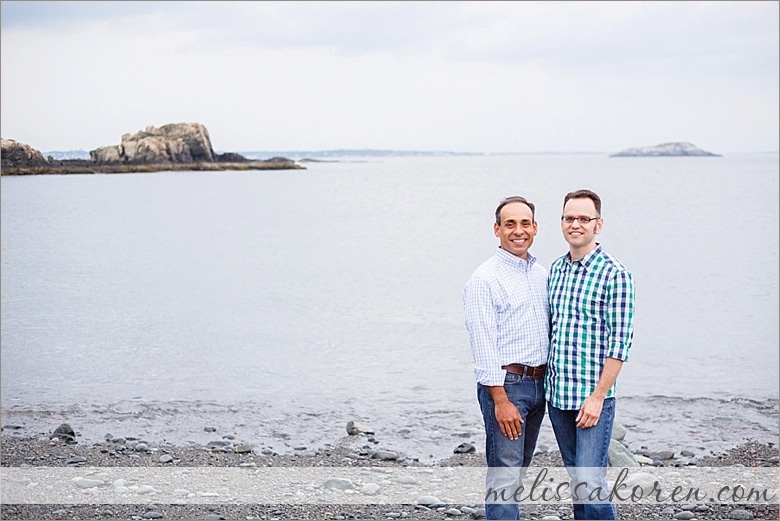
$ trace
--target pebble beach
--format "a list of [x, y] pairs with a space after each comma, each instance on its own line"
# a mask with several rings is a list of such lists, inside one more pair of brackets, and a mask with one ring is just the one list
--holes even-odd
[[[304, 448], [280, 454], [267, 447], [256, 447], [230, 436], [221, 437], [214, 432], [214, 441], [207, 444], [185, 444], [157, 443], [136, 438], [107, 435], [105, 439], [84, 439], [47, 433], [34, 436], [5, 428], [0, 441], [0, 464], [4, 470], [34, 467], [90, 469], [118, 467], [184, 469], [192, 467], [225, 468], [288, 468], [358, 469], [369, 475], [403, 475], [405, 469], [484, 467], [484, 453], [478, 447], [455, 446], [453, 456], [434, 463], [425, 463], [387, 447], [369, 432], [349, 435], [316, 449]], [[448, 502], [446, 497], [435, 497], [436, 489], [426, 490], [413, 502], [402, 504], [372, 503], [370, 499], [360, 504], [296, 504], [292, 503], [260, 504], [215, 502], [211, 504], [183, 501], [159, 503], [151, 493], [147, 501], [124, 504], [90, 503], [87, 495], [83, 504], [2, 504], [2, 519], [202, 519], [206, 520], [237, 519], [283, 520], [288, 519], [416, 519], [447, 520], [484, 518], [484, 505], [480, 502]], [[617, 502], [618, 519], [778, 519], [780, 514], [776, 497], [771, 503], [759, 504], [719, 503], [715, 502], [642, 504]], [[778, 467], [779, 454], [776, 443], [749, 441], [721, 454], [659, 453], [639, 457], [651, 467]], [[521, 505], [524, 519], [564, 520], [573, 518], [570, 504], [529, 504]], [[538, 450], [530, 469], [563, 466], [558, 450]], [[369, 484], [355, 483], [351, 494], [372, 494]]]

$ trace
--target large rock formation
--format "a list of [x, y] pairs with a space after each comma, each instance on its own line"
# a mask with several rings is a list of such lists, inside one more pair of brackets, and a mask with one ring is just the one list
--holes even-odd
[[703, 150], [690, 143], [684, 142], [673, 142], [671, 143], [666, 143], [651, 147], [647, 147], [631, 148], [612, 155], [609, 157], [644, 157], [681, 156], [716, 157], [720, 157], [719, 155]]
[[122, 136], [120, 145], [101, 147], [95, 150], [90, 151], [90, 157], [93, 162], [100, 164], [154, 164], [177, 163], [208, 163], [218, 160], [212, 148], [208, 132], [203, 125], [196, 123], [180, 123], [165, 125], [159, 128], [148, 126], [144, 131], [140, 131], [134, 134], [126, 134]]
[[6, 139], [0, 138], [0, 151], [1, 163], [0, 167], [4, 170], [8, 168], [20, 168], [44, 166], [49, 165], [48, 161], [44, 158], [41, 152], [25, 144], [16, 141], [12, 139]]

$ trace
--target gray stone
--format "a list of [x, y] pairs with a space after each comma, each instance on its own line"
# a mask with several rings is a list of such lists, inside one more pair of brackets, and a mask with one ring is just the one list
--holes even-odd
[[137, 452], [148, 452], [149, 448], [147, 444], [143, 443], [137, 443], [134, 449]]
[[238, 444], [233, 447], [233, 451], [237, 453], [251, 453], [253, 449], [252, 445], [248, 444]]
[[667, 450], [668, 451], [662, 451], [650, 453], [645, 455], [655, 460], [668, 460], [674, 458], [675, 453]]
[[636, 472], [627, 477], [624, 482], [628, 489], [632, 491], [635, 487], [639, 487], [642, 490], [643, 494], [649, 494], [654, 488], [657, 478], [651, 474], [644, 472]]
[[70, 466], [80, 465], [86, 462], [88, 460], [84, 457], [80, 456], [74, 456], [67, 460], [66, 464]]
[[359, 492], [364, 495], [368, 495], [371, 496], [375, 495], [379, 492], [380, 488], [379, 484], [373, 483], [367, 483], [360, 488]]
[[376, 451], [371, 455], [371, 459], [376, 459], [384, 461], [392, 461], [398, 459], [398, 454], [394, 452], [388, 451]]
[[409, 475], [400, 475], [402, 476], [398, 476], [395, 480], [397, 483], [404, 484], [415, 484], [419, 481], [413, 476]]
[[431, 507], [444, 505], [438, 497], [432, 496], [425, 496], [421, 496], [421, 497], [417, 499], [416, 503], [420, 505], [426, 506], [430, 508]]
[[136, 491], [139, 494], [150, 494], [157, 493], [157, 490], [153, 487], [149, 485], [140, 485]]
[[609, 465], [613, 467], [625, 468], [634, 467], [638, 467], [640, 466], [633, 455], [623, 444], [618, 441], [613, 439], [610, 442], [608, 450]]
[[375, 431], [370, 427], [356, 423], [355, 421], [349, 421], [346, 426], [347, 433], [350, 435], [367, 434], [375, 434]]
[[445, 514], [452, 516], [459, 516], [464, 515], [462, 511], [458, 509], [453, 507], [444, 511]]
[[144, 519], [162, 519], [164, 516], [160, 512], [154, 511], [147, 511], [143, 516]]
[[344, 478], [330, 478], [324, 482], [324, 487], [326, 488], [336, 490], [343, 490], [354, 489], [355, 487], [354, 483], [350, 479]]
[[674, 519], [681, 520], [689, 520], [694, 518], [695, 517], [694, 513], [693, 513], [689, 511], [681, 511], [673, 516]]
[[160, 456], [159, 461], [161, 463], [169, 463], [173, 461], [173, 457], [172, 456], [168, 454], [163, 454], [165, 455]]
[[681, 456], [690, 458], [695, 457], [695, 453], [691, 452], [693, 451], [685, 450], [683, 450], [680, 452]]
[[453, 453], [458, 454], [468, 454], [475, 453], [476, 449], [473, 443], [469, 442], [463, 442], [456, 447], [453, 451]]
[[48, 437], [51, 439], [57, 438], [67, 443], [70, 442], [75, 442], [75, 433], [69, 424], [62, 424]]
[[85, 489], [92, 488], [105, 485], [105, 482], [101, 480], [91, 479], [86, 478], [82, 478], [75, 481], [76, 486], [80, 488]]
[[611, 434], [611, 439], [621, 441], [624, 439], [627, 433], [627, 429], [621, 424], [615, 421], [613, 422], [613, 426]]
[[748, 511], [744, 509], [734, 509], [729, 515], [729, 519], [736, 520], [741, 520], [745, 521], [753, 519], [753, 515]]

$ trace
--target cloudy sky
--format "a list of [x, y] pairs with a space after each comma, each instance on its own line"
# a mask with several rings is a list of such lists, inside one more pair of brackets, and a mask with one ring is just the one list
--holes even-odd
[[26, 143], [42, 151], [89, 149], [119, 143], [122, 134], [169, 123], [198, 122], [206, 125], [216, 151], [363, 149], [442, 150], [465, 152], [609, 152], [672, 141], [688, 141], [716, 153], [778, 151], [779, 2], [225, 2], [43, 2], [1, 1], [2, 136]]

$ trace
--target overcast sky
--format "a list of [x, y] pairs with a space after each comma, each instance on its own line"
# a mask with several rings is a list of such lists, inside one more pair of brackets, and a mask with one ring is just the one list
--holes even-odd
[[24, 142], [42, 151], [90, 149], [119, 143], [123, 134], [175, 122], [204, 123], [216, 151], [361, 149], [440, 150], [467, 152], [610, 152], [673, 141], [687, 141], [715, 153], [778, 151], [779, 105], [778, 2], [318, 2], [41, 2], [1, 1], [2, 137]]

